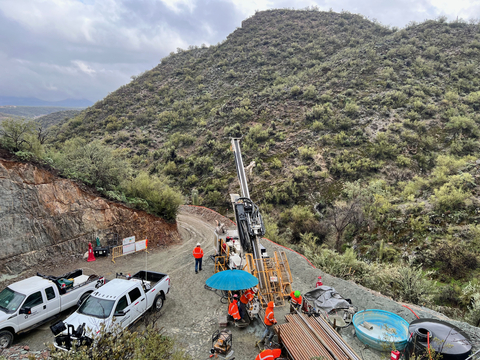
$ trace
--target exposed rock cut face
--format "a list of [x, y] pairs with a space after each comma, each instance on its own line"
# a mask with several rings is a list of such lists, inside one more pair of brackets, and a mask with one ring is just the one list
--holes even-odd
[[13, 275], [30, 268], [39, 262], [47, 260], [54, 262], [56, 257], [84, 253], [88, 248], [88, 242], [94, 243], [95, 238], [99, 236], [103, 246], [108, 233], [117, 233], [121, 242], [122, 238], [135, 235], [139, 239], [149, 238], [149, 247], [161, 243], [172, 243], [180, 239], [176, 225], [142, 211], [131, 209], [125, 206], [94, 195], [82, 189], [73, 181], [60, 178], [48, 171], [29, 164], [0, 159], [0, 273]]

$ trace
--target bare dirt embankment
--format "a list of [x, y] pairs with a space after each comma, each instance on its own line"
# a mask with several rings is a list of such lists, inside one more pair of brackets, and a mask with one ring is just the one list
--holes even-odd
[[[139, 253], [120, 258], [113, 264], [109, 258], [98, 258], [95, 262], [87, 263], [83, 260], [72, 259], [68, 268], [43, 267], [39, 265], [38, 271], [57, 275], [74, 268], [83, 268], [88, 272], [93, 272], [104, 275], [109, 279], [115, 278], [115, 272], [131, 273], [144, 268], [167, 273], [172, 277], [172, 289], [156, 323], [158, 328], [162, 328], [165, 333], [176, 338], [180, 345], [184, 347], [193, 359], [208, 359], [211, 342], [211, 336], [218, 327], [218, 316], [227, 312], [227, 305], [222, 304], [219, 297], [212, 292], [204, 289], [205, 280], [214, 273], [213, 261], [208, 260], [208, 255], [213, 254], [213, 241], [215, 220], [223, 217], [207, 209], [183, 206], [177, 218], [178, 228], [182, 239], [181, 243], [165, 247], [159, 245], [149, 249], [150, 253]], [[394, 312], [409, 321], [416, 319], [411, 311], [390, 299], [350, 282], [330, 276], [313, 267], [297, 253], [285, 249], [290, 264], [294, 281], [293, 288], [305, 292], [313, 288], [318, 276], [322, 276], [325, 284], [332, 286], [346, 298], [350, 298], [359, 309], [370, 308], [382, 309]], [[254, 345], [263, 332], [263, 326], [259, 321], [255, 321], [254, 326], [241, 330], [232, 327], [234, 356], [239, 360], [252, 360], [258, 354], [258, 350]], [[29, 345], [31, 350], [40, 350], [45, 348], [44, 343], [53, 341], [48, 324], [25, 335], [16, 338], [15, 343]], [[365, 360], [385, 359], [385, 355], [367, 348], [355, 338], [352, 327], [341, 330], [341, 334], [358, 354]], [[203, 271], [198, 274], [194, 272], [193, 248], [197, 242], [201, 243], [205, 251]], [[470, 335], [475, 346], [479, 347], [480, 331], [464, 323], [452, 322], [466, 331]], [[426, 309], [415, 307], [417, 314], [422, 317], [439, 317], [442, 316]], [[288, 310], [288, 306], [275, 308], [276, 317], [280, 323], [284, 322], [284, 315]], [[283, 248], [266, 240], [262, 243], [270, 253]]]

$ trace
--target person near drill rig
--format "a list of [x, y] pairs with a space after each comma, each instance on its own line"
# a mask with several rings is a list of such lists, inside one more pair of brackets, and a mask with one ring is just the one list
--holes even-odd
[[241, 318], [238, 307], [238, 295], [236, 294], [234, 294], [232, 302], [229, 305], [228, 311], [228, 315], [232, 316], [235, 322], [236, 321], [237, 321], [241, 319]]
[[246, 313], [248, 303], [253, 300], [256, 292], [256, 288], [252, 288], [245, 291], [240, 298], [240, 309], [239, 307], [241, 319], [242, 318], [244, 318]]
[[277, 321], [274, 316], [274, 310], [275, 305], [273, 301], [270, 301], [267, 306], [265, 313], [264, 323], [266, 327], [263, 337], [260, 341], [264, 340], [266, 345], [267, 344], [268, 344], [271, 340], [275, 334], [273, 326], [277, 323]]
[[295, 309], [299, 310], [301, 308], [302, 304], [302, 297], [300, 291], [296, 290], [298, 291], [292, 291], [289, 296], [291, 306], [290, 308], [290, 312], [294, 312], [294, 308]]
[[272, 360], [276, 359], [281, 356], [281, 349], [266, 349], [256, 356], [255, 360]]

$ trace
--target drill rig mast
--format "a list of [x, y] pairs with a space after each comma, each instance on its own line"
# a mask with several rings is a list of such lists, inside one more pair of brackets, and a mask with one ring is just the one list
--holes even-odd
[[[231, 138], [232, 148], [234, 154], [237, 173], [241, 191], [241, 196], [237, 194], [230, 194], [231, 201], [234, 209], [237, 226], [237, 231], [227, 230], [225, 239], [220, 238], [217, 232], [215, 242], [217, 255], [227, 255], [225, 256], [217, 256], [216, 260], [216, 271], [220, 271], [226, 268], [239, 268], [250, 272], [259, 279], [259, 297], [264, 307], [270, 301], [274, 301], [277, 306], [284, 304], [284, 298], [290, 293], [292, 278], [288, 262], [285, 252], [274, 253], [274, 257], [269, 257], [260, 242], [265, 233], [265, 226], [258, 206], [251, 200], [240, 148], [240, 138]], [[221, 266], [217, 266], [219, 262]]]

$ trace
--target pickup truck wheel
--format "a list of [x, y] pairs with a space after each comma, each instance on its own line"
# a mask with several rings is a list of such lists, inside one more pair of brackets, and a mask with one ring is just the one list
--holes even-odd
[[9, 347], [12, 343], [14, 338], [14, 336], [10, 331], [6, 330], [2, 330], [1, 332], [0, 330], [0, 349], [4, 349]]
[[164, 303], [164, 299], [161, 295], [157, 295], [154, 301], [152, 308], [155, 311], [160, 311], [163, 307]]

